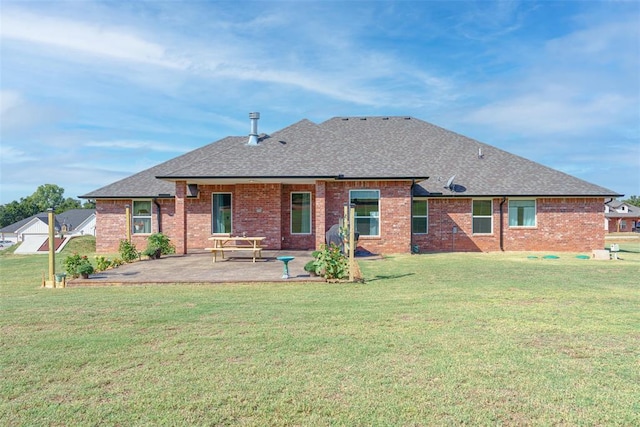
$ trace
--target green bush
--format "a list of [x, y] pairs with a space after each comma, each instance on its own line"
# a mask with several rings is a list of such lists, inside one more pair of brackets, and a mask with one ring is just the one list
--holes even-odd
[[83, 257], [86, 262], [82, 262], [79, 266], [78, 268], [78, 272], [80, 275], [87, 276], [94, 273], [95, 269], [94, 268], [90, 262], [86, 257]]
[[119, 246], [119, 253], [123, 262], [130, 263], [134, 261], [139, 258], [139, 254], [135, 245], [127, 240], [121, 240]]
[[78, 267], [79, 267], [82, 261], [82, 257], [77, 253], [73, 253], [73, 254], [66, 257], [63, 261], [63, 265], [68, 276], [72, 278], [76, 278], [79, 277]]
[[97, 256], [95, 257], [96, 261], [96, 271], [100, 272], [105, 270], [112, 266], [112, 261], [107, 258], [103, 256]]
[[141, 253], [151, 258], [158, 258], [160, 254], [171, 254], [175, 253], [175, 246], [171, 243], [169, 237], [161, 233], [155, 233], [148, 236], [147, 241], [147, 248]]
[[322, 245], [321, 249], [312, 253], [312, 256], [315, 258], [313, 262], [315, 267], [315, 273], [329, 279], [342, 279], [348, 276], [348, 260], [337, 245], [331, 244], [330, 246]]
[[66, 257], [64, 261], [63, 260], [63, 265], [68, 276], [76, 278], [83, 274], [91, 274], [94, 272], [94, 268], [86, 255], [81, 256], [77, 253]]

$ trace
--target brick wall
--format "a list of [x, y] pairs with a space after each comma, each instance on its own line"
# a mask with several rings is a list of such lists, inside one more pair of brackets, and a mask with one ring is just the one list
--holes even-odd
[[[349, 202], [349, 189], [365, 189], [380, 190], [380, 237], [361, 237], [357, 245], [374, 253], [410, 253], [410, 236], [411, 218], [410, 193], [411, 183], [404, 181], [332, 181], [326, 183], [325, 213], [326, 217], [325, 232], [333, 225], [338, 223], [344, 212], [344, 204]], [[324, 243], [324, 233], [321, 241]]]
[[[126, 221], [126, 205], [132, 206], [132, 200], [104, 200], [98, 199], [96, 202], [96, 251], [99, 253], [118, 253], [119, 241], [127, 238]], [[174, 220], [175, 206], [173, 199], [158, 199], [157, 202], [160, 206], [162, 227], [162, 231], [170, 236], [175, 234]], [[145, 249], [147, 244], [147, 235], [140, 235], [132, 234], [132, 241], [140, 251]], [[158, 220], [158, 207], [152, 202], [152, 231], [157, 232], [159, 227]]]
[[[282, 227], [281, 231], [282, 241], [282, 249], [300, 249], [311, 250], [315, 249], [315, 236], [316, 212], [314, 208], [315, 196], [315, 185], [283, 185], [281, 197], [282, 215]], [[311, 192], [311, 226], [312, 224], [311, 234], [291, 234], [291, 192]]]
[[[508, 227], [508, 199], [503, 205], [503, 245], [505, 251], [564, 251], [581, 252], [604, 247], [604, 215], [603, 208], [604, 198], [538, 198], [536, 205], [536, 227]], [[414, 235], [414, 243], [418, 245], [421, 252], [474, 251], [500, 251], [500, 198], [493, 199], [493, 233], [486, 235], [473, 235], [472, 230], [472, 199], [444, 198], [428, 199], [429, 213], [429, 232], [425, 235]], [[455, 226], [458, 233], [452, 232]]]
[[[343, 181], [330, 181], [307, 185], [254, 184], [222, 185], [201, 185], [198, 198], [184, 198], [177, 203], [172, 199], [158, 199], [162, 216], [162, 231], [169, 236], [179, 249], [185, 244], [187, 250], [201, 249], [210, 245], [212, 192], [232, 192], [233, 214], [233, 234], [241, 234], [265, 236], [264, 247], [271, 249], [313, 249], [325, 242], [325, 232], [343, 216], [343, 206], [349, 199], [349, 189], [380, 189], [380, 237], [362, 237], [357, 245], [375, 253], [406, 253], [410, 251], [411, 212], [408, 182], [368, 181], [349, 182]], [[537, 223], [535, 227], [508, 227], [508, 200], [503, 204], [503, 233], [504, 249], [508, 251], [588, 251], [604, 247], [604, 215], [602, 198], [539, 198], [537, 202]], [[425, 235], [414, 235], [413, 241], [421, 252], [476, 251], [500, 251], [500, 198], [493, 199], [493, 233], [486, 235], [472, 235], [471, 198], [433, 198], [428, 200], [429, 210], [429, 233]], [[125, 204], [133, 205], [131, 200], [96, 200], [96, 217], [97, 253], [117, 252], [120, 239], [126, 238]], [[312, 235], [291, 235], [290, 230], [290, 193], [294, 191], [310, 191], [312, 195]], [[140, 251], [146, 247], [146, 235], [133, 235], [132, 240]], [[152, 204], [152, 231], [158, 231], [157, 206]], [[186, 221], [186, 235], [182, 237], [182, 220]], [[180, 203], [184, 204], [185, 217], [179, 214]]]

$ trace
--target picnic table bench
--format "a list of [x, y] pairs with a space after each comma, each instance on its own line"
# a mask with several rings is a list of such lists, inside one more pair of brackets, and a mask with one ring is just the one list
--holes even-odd
[[224, 236], [214, 236], [209, 238], [209, 240], [213, 241], [213, 246], [204, 249], [213, 253], [213, 262], [215, 263], [217, 259], [217, 253], [220, 253], [224, 260], [224, 253], [232, 251], [251, 251], [253, 256], [253, 261], [255, 264], [256, 256], [261, 259], [261, 253], [262, 249], [261, 244], [265, 237]]

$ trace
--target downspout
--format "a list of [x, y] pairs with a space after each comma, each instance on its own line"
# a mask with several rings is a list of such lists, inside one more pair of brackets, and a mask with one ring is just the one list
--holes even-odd
[[503, 206], [506, 201], [506, 196], [503, 196], [499, 206], [500, 208], [500, 250], [504, 252], [504, 238], [503, 233], [504, 229], [503, 224]]
[[162, 231], [162, 222], [161, 205], [158, 203], [156, 198], [153, 199], [153, 202], [157, 208], [157, 214], [158, 232], [161, 233]]
[[414, 252], [414, 242], [413, 221], [413, 196], [415, 183], [415, 179], [413, 179], [412, 182], [410, 189], [410, 234], [411, 232], [410, 239], [410, 253], [413, 254]]

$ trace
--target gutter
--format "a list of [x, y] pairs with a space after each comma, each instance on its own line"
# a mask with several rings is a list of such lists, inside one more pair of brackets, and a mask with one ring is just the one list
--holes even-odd
[[413, 219], [413, 204], [414, 194], [413, 194], [415, 183], [415, 179], [413, 179], [410, 188], [410, 253], [414, 255], [414, 240]]
[[499, 236], [500, 244], [500, 249], [503, 253], [504, 251], [504, 234], [503, 217], [504, 215], [503, 210], [503, 206], [506, 201], [506, 196], [502, 196], [502, 199], [499, 206], [500, 218], [500, 233], [499, 231], [500, 238]]
[[158, 232], [161, 233], [162, 231], [162, 220], [161, 205], [157, 202], [157, 198], [153, 198], [152, 200], [155, 205], [157, 208], [157, 214]]

